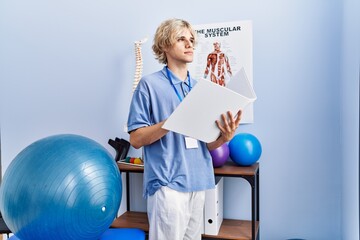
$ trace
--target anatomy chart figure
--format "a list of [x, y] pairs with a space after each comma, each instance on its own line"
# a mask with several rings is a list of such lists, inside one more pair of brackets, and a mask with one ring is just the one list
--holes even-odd
[[210, 73], [210, 80], [213, 82], [218, 84], [222, 86], [225, 86], [227, 78], [231, 77], [232, 73], [228, 57], [227, 58], [226, 54], [221, 51], [221, 45], [218, 41], [213, 43], [214, 49], [214, 51], [209, 54], [207, 58], [207, 63], [204, 75], [205, 80]]

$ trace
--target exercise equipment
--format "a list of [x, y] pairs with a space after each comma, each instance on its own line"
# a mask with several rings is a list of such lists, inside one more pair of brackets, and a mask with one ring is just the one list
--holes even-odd
[[253, 135], [249, 133], [240, 133], [236, 135], [235, 135], [231, 141], [229, 143], [230, 154], [230, 158], [236, 163], [239, 165], [244, 166], [249, 166], [253, 164], [258, 161], [261, 155], [262, 151], [262, 149], [260, 141]]
[[100, 238], [98, 239], [101, 240], [145, 240], [145, 232], [142, 230], [134, 228], [111, 228], [104, 232]]
[[0, 190], [0, 210], [7, 225], [14, 234], [21, 240], [38, 239], [65, 240], [69, 239], [86, 240], [97, 240], [109, 227], [116, 216], [121, 200], [122, 186], [120, 172], [114, 160], [107, 150], [96, 142], [83, 136], [68, 134], [64, 134], [47, 137], [39, 140], [28, 146], [18, 154], [10, 164], [5, 173]]
[[[110, 228], [112, 229], [108, 229], [100, 236], [99, 240], [145, 240], [145, 232], [142, 230], [134, 228]], [[13, 235], [13, 236], [8, 239], [10, 240], [21, 240], [15, 235]]]
[[125, 159], [127, 155], [130, 148], [130, 142], [124, 139], [116, 137], [115, 140], [111, 139], [108, 140], [108, 144], [112, 146], [116, 151], [115, 161], [117, 162], [120, 160], [121, 160]]
[[210, 151], [211, 156], [212, 156], [213, 167], [215, 167], [215, 168], [223, 166], [226, 162], [229, 157], [229, 148], [227, 144], [228, 143], [225, 143], [219, 147], [215, 149]]

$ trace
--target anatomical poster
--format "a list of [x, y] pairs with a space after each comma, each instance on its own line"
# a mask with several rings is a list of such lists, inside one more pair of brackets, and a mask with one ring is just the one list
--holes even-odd
[[[253, 50], [252, 27], [252, 21], [246, 20], [244, 21], [229, 22], [197, 25], [193, 26], [197, 33], [198, 41], [194, 53], [194, 60], [189, 66], [190, 72], [195, 79], [199, 79], [203, 78], [225, 87], [229, 88], [237, 92], [241, 91], [241, 87], [248, 84], [253, 85]], [[241, 123], [253, 123], [254, 119], [253, 114], [253, 103], [250, 103], [243, 111]]]

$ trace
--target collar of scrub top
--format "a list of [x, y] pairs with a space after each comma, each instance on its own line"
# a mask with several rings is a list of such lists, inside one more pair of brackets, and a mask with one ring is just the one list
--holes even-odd
[[[181, 102], [186, 95], [191, 91], [192, 87], [190, 75], [188, 70], [187, 74], [187, 80], [183, 81], [178, 78], [177, 76], [172, 73], [170, 69], [166, 66], [165, 67], [165, 75], [173, 88], [175, 93], [180, 101]], [[183, 97], [181, 96], [179, 92], [175, 86], [176, 84], [180, 84], [181, 89], [182, 91]]]

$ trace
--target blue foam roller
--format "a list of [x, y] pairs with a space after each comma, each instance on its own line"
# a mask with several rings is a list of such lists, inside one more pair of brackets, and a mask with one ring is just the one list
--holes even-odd
[[145, 240], [145, 232], [142, 230], [134, 228], [113, 228], [106, 230], [102, 235], [99, 240]]
[[[139, 229], [131, 228], [113, 228], [105, 231], [102, 235], [99, 240], [145, 240], [145, 232]], [[10, 240], [20, 240], [19, 238], [14, 235], [13, 236], [8, 239]]]

